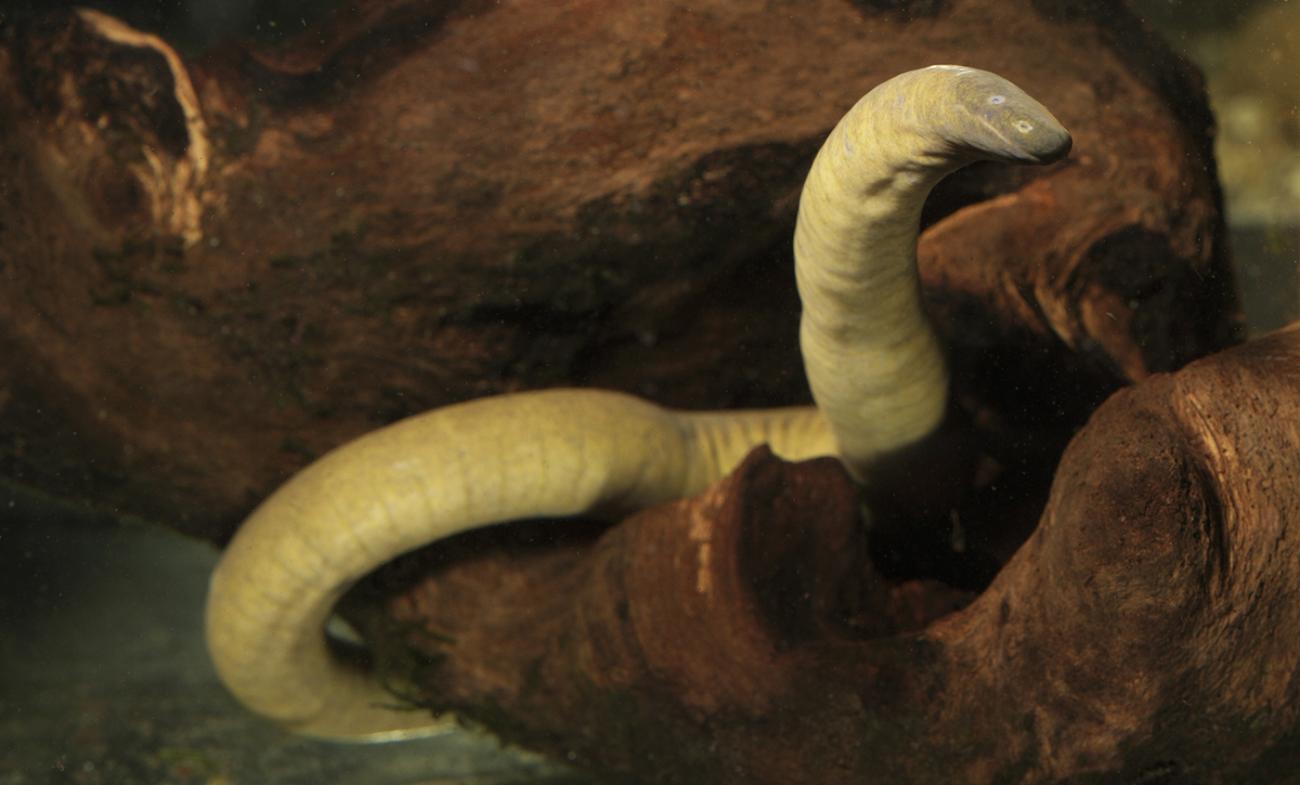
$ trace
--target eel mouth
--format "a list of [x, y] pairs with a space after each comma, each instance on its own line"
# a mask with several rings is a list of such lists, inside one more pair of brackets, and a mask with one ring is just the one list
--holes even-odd
[[1024, 158], [1019, 159], [1026, 163], [1035, 164], [1050, 164], [1063, 159], [1071, 152], [1073, 141], [1071, 135], [1062, 128], [1058, 129], [1043, 129], [1035, 134], [1035, 138], [1026, 146]]

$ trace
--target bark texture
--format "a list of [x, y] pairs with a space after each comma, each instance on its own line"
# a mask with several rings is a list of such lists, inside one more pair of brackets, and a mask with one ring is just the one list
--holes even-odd
[[425, 631], [408, 639], [426, 659], [415, 678], [433, 706], [460, 710], [512, 739], [570, 758], [620, 782], [791, 785], [795, 783], [1295, 783], [1300, 757], [1300, 603], [1300, 487], [1300, 329], [1299, 325], [1122, 391], [1104, 404], [1067, 448], [1038, 528], [982, 593], [963, 592], [931, 580], [886, 580], [872, 561], [851, 484], [833, 460], [787, 465], [760, 449], [735, 473], [699, 497], [643, 512], [591, 543], [557, 543], [538, 551], [517, 531], [511, 544], [495, 553], [474, 542], [391, 604], [393, 615]]
[[375, 1], [351, 3], [298, 38], [275, 47], [229, 46], [186, 62], [165, 44], [98, 15], [59, 14], [0, 30], [0, 369], [0, 471], [7, 478], [221, 540], [275, 486], [328, 447], [407, 414], [488, 393], [565, 384], [619, 387], [674, 405], [722, 407], [804, 401], [789, 244], [797, 192], [819, 140], [858, 96], [895, 72], [952, 60], [1001, 73], [1044, 100], [1075, 134], [1076, 154], [1047, 171], [974, 167], [942, 185], [927, 210], [920, 257], [928, 295], [956, 363], [959, 408], [1003, 448], [993, 473], [1030, 475], [1039, 490], [1066, 434], [1114, 388], [1226, 345], [1238, 329], [1210, 148], [1211, 123], [1199, 80], [1115, 2], [1052, 0], [610, 2], [508, 3]]

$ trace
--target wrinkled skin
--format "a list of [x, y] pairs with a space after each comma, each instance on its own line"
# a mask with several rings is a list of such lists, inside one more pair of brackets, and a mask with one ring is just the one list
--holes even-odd
[[379, 739], [430, 731], [438, 726], [422, 713], [398, 711], [370, 674], [349, 668], [332, 657], [322, 631], [338, 599], [358, 578], [404, 552], [469, 529], [526, 517], [615, 516], [697, 492], [734, 468], [752, 447], [766, 443], [789, 460], [836, 454], [857, 480], [870, 485], [891, 455], [932, 433], [944, 416], [947, 394], [946, 362], [920, 304], [915, 255], [921, 209], [929, 192], [945, 175], [970, 162], [1049, 163], [1067, 154], [1071, 137], [1042, 105], [1000, 76], [960, 66], [934, 66], [894, 77], [862, 98], [831, 133], [813, 165], [802, 196], [795, 237], [796, 271], [804, 308], [800, 341], [816, 407], [744, 412], [681, 413], [609, 391], [561, 390], [502, 396], [439, 409], [389, 426], [337, 449], [297, 475], [258, 508], [235, 536], [213, 576], [207, 611], [208, 645], [222, 681], [250, 708], [306, 735]]

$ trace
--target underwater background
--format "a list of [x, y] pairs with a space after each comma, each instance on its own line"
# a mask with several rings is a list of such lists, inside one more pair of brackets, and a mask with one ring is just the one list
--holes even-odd
[[[47, 783], [341, 783], [470, 783], [581, 782], [577, 776], [528, 755], [501, 750], [493, 741], [467, 732], [423, 741], [364, 746], [327, 744], [293, 737], [244, 711], [216, 681], [203, 646], [201, 619], [207, 577], [217, 558], [211, 547], [154, 527], [87, 514], [5, 483], [0, 490], [0, 785]], [[1177, 48], [1203, 68], [1219, 128], [1216, 150], [1228, 210], [1231, 244], [1251, 335], [1267, 331], [1300, 316], [1300, 81], [1294, 53], [1300, 50], [1300, 3], [1293, 0], [1142, 0], [1132, 5]], [[283, 0], [178, 0], [174, 2], [85, 2], [161, 35], [188, 54], [234, 33], [275, 39], [332, 4]], [[66, 4], [0, 1], [0, 15], [11, 17]]]

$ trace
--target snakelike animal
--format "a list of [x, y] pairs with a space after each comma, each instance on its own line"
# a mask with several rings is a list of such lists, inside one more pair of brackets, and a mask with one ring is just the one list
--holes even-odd
[[1072, 138], [1047, 109], [1009, 81], [985, 70], [939, 64], [899, 75], [871, 90], [838, 123], [817, 154], [802, 192], [794, 241], [796, 279], [802, 303], [801, 351], [816, 407], [706, 412], [673, 411], [625, 394], [598, 390], [560, 389], [498, 396], [440, 408], [390, 425], [337, 448], [298, 473], [258, 507], [239, 529], [212, 575], [206, 615], [206, 640], [219, 677], [245, 706], [297, 732], [320, 737], [383, 739], [415, 734], [446, 724], [424, 712], [400, 710], [372, 675], [332, 657], [323, 631], [337, 601], [358, 579], [402, 553], [463, 531], [519, 519], [584, 515], [616, 519], [644, 507], [697, 493], [733, 469], [753, 447], [765, 443], [788, 460], [837, 455], [857, 481], [870, 482], [879, 458], [928, 436], [945, 414], [948, 384], [945, 357], [922, 307], [916, 260], [920, 215], [926, 196], [944, 175], [977, 160], [1044, 165], [1066, 156]]

